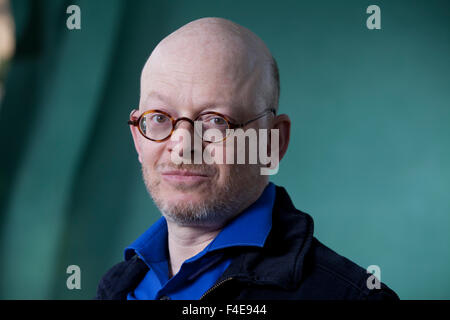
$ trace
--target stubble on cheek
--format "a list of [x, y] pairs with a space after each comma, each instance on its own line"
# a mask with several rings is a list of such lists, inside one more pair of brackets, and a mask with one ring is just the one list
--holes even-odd
[[[260, 170], [253, 166], [249, 167], [244, 165], [230, 165], [225, 168], [213, 167], [210, 165], [182, 166], [178, 169], [196, 169], [202, 172], [215, 173], [211, 181], [203, 184], [194, 190], [192, 185], [183, 184], [166, 186], [171, 189], [163, 190], [164, 186], [161, 175], [157, 169], [161, 167], [157, 165], [152, 167], [148, 164], [142, 164], [142, 174], [148, 192], [151, 197], [163, 216], [182, 225], [203, 225], [215, 223], [222, 223], [233, 217], [243, 209], [243, 205], [250, 199], [254, 197], [254, 193], [260, 182], [258, 176]], [[171, 197], [171, 192], [187, 193], [192, 192], [197, 193], [200, 197], [186, 198], [182, 201], [177, 201], [175, 197]]]
[[153, 173], [154, 177], [152, 177], [152, 174], [150, 170], [147, 166], [147, 165], [142, 164], [141, 166], [142, 176], [147, 190], [149, 194], [153, 199], [155, 202], [155, 197], [158, 198], [159, 194], [159, 190], [161, 182], [161, 178], [157, 177], [157, 173]]

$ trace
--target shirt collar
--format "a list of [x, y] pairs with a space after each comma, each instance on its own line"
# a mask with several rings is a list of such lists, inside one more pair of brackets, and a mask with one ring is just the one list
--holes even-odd
[[245, 210], [228, 224], [224, 228], [210, 244], [207, 248], [208, 252], [228, 247], [237, 246], [254, 246], [263, 247], [266, 239], [271, 229], [272, 223], [272, 211], [275, 198], [275, 185], [270, 182], [258, 200]]
[[158, 262], [165, 261], [167, 258], [166, 251], [167, 253], [167, 237], [168, 233], [167, 228], [167, 223], [164, 217], [161, 217], [146, 231], [136, 240], [129, 246], [125, 250], [124, 254], [125, 256], [125, 260], [129, 260], [136, 254], [148, 264], [148, 262]]
[[[228, 224], [222, 230], [216, 237], [198, 256], [202, 256], [208, 252], [225, 248], [236, 246], [252, 246], [263, 247], [272, 226], [272, 211], [275, 199], [275, 185], [270, 182], [267, 186], [258, 200], [246, 209]], [[147, 264], [151, 263], [167, 261], [167, 223], [164, 217], [160, 217], [150, 228], [128, 247], [124, 250], [125, 260], [129, 260], [135, 253], [141, 257]]]

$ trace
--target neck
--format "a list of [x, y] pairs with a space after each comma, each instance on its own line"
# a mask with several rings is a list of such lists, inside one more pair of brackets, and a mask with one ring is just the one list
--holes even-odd
[[252, 203], [256, 201], [260, 196], [268, 182], [269, 181], [264, 181], [264, 183], [254, 195], [243, 205], [238, 209], [236, 214], [228, 219], [216, 224], [206, 225], [195, 225], [189, 226], [177, 224], [169, 219], [166, 219], [167, 223], [168, 231], [169, 267], [170, 277], [176, 274], [180, 269], [183, 262], [199, 253], [216, 237], [228, 221], [234, 218]]
[[221, 231], [222, 226], [211, 227], [197, 226], [181, 226], [167, 220], [168, 234], [168, 244], [170, 263], [169, 271], [171, 276], [176, 274], [184, 261], [194, 256], [203, 250], [217, 235]]

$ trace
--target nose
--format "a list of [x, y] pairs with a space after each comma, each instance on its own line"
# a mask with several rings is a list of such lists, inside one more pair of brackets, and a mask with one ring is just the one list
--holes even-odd
[[186, 117], [181, 117], [176, 120], [174, 125], [175, 129], [181, 125], [185, 124], [186, 123], [192, 124], [191, 125], [193, 129], [194, 125], [194, 121]]
[[176, 153], [172, 159], [177, 159], [182, 161], [185, 163], [194, 163], [197, 159], [199, 154], [201, 160], [202, 150], [202, 144], [201, 140], [196, 143], [196, 139], [194, 129], [194, 123], [191, 119], [187, 118], [179, 118], [175, 124], [173, 133], [168, 143], [168, 151], [171, 153]]

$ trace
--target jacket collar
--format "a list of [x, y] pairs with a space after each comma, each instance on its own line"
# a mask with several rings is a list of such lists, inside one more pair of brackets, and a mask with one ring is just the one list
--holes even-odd
[[[205, 254], [217, 250], [233, 247], [243, 247], [248, 246], [263, 247], [271, 229], [272, 223], [272, 215], [276, 194], [276, 187], [271, 181], [256, 201], [224, 227], [216, 237], [201, 253], [196, 255], [195, 260], [201, 257]], [[155, 263], [160, 263], [167, 260], [167, 240], [168, 234], [166, 218], [161, 217], [135, 241], [125, 249], [124, 254], [125, 260], [130, 260], [134, 255], [138, 255], [150, 267]], [[193, 260], [190, 257], [189, 261]]]
[[[235, 253], [236, 257], [218, 281], [219, 282], [229, 278], [261, 285], [267, 284], [281, 287], [289, 290], [297, 287], [301, 279], [306, 255], [310, 248], [313, 237], [313, 220], [309, 215], [296, 209], [285, 189], [277, 186], [276, 195], [272, 218], [272, 228], [263, 248], [251, 247], [229, 248]], [[125, 299], [128, 292], [137, 286], [148, 270], [147, 265], [135, 255], [131, 260], [124, 261], [109, 271], [100, 282], [96, 299]]]
[[278, 286], [287, 289], [292, 289], [298, 286], [301, 279], [304, 265], [305, 257], [311, 245], [314, 227], [313, 220], [309, 215], [296, 209], [285, 189], [277, 186], [276, 189], [276, 196], [272, 219], [272, 229], [263, 248], [245, 248], [245, 253], [242, 253], [242, 248], [230, 266], [221, 277], [219, 281], [231, 278], [256, 284], [268, 284]]

